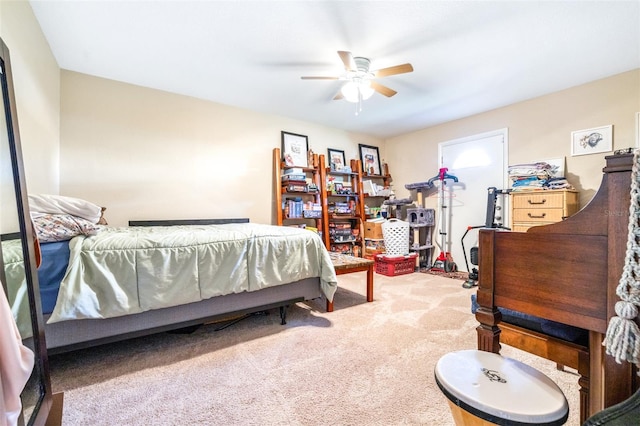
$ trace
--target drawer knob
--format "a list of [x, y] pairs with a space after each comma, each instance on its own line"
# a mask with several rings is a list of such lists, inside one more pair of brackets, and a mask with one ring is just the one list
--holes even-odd
[[529, 218], [544, 218], [546, 215], [546, 213], [542, 213], [541, 215], [534, 215], [530, 213], [528, 213]]
[[537, 202], [531, 200], [527, 200], [530, 205], [539, 205], [544, 204], [546, 203], [546, 199], [542, 199], [541, 201]]

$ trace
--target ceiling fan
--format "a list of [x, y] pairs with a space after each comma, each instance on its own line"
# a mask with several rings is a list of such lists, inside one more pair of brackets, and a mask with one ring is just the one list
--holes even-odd
[[350, 51], [337, 51], [344, 65], [347, 74], [340, 76], [302, 76], [301, 79], [310, 80], [342, 80], [346, 82], [333, 100], [344, 99], [350, 102], [356, 102], [360, 104], [363, 100], [370, 98], [375, 91], [390, 98], [398, 92], [375, 81], [375, 79], [388, 76], [405, 73], [412, 72], [413, 68], [411, 64], [407, 63], [390, 67], [374, 70], [370, 70], [370, 59], [363, 57], [354, 57]]

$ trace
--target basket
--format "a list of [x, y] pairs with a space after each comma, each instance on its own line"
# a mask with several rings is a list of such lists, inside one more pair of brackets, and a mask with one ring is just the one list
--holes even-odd
[[386, 255], [375, 255], [374, 259], [375, 261], [375, 272], [387, 276], [394, 276], [412, 273], [415, 271], [417, 253], [412, 253], [408, 255], [400, 257], [389, 257]]
[[382, 229], [386, 253], [390, 256], [401, 256], [409, 253], [409, 237], [410, 225], [409, 223], [398, 219], [392, 218], [382, 224]]

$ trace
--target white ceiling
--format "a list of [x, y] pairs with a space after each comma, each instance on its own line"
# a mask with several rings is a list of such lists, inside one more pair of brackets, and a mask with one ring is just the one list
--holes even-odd
[[[147, 87], [168, 91], [262, 112], [280, 115], [383, 138], [395, 136], [571, 87], [640, 67], [640, 1], [242, 1], [166, 1], [30, 0], [31, 6], [61, 68]], [[356, 117], [355, 104], [331, 99], [339, 91], [340, 81], [300, 80], [302, 75], [339, 75], [345, 70], [336, 51], [345, 50], [371, 59], [372, 70], [409, 62], [415, 67], [413, 73], [385, 77], [377, 81], [399, 92], [389, 99], [377, 93], [364, 103], [362, 112]]]

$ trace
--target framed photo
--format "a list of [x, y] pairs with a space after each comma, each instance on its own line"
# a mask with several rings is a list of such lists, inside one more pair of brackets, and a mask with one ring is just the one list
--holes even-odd
[[612, 125], [611, 125], [571, 132], [571, 155], [574, 156], [599, 153], [612, 151]]
[[381, 175], [382, 173], [378, 147], [361, 144], [358, 144], [359, 148], [360, 156], [362, 167], [364, 173], [370, 175]]
[[282, 151], [283, 161], [285, 162], [285, 166], [290, 167], [308, 167], [308, 157], [307, 153], [308, 149], [308, 140], [307, 136], [281, 131], [282, 147]]
[[328, 158], [329, 166], [332, 171], [343, 171], [346, 165], [345, 155], [344, 151], [330, 148], [328, 148]]

